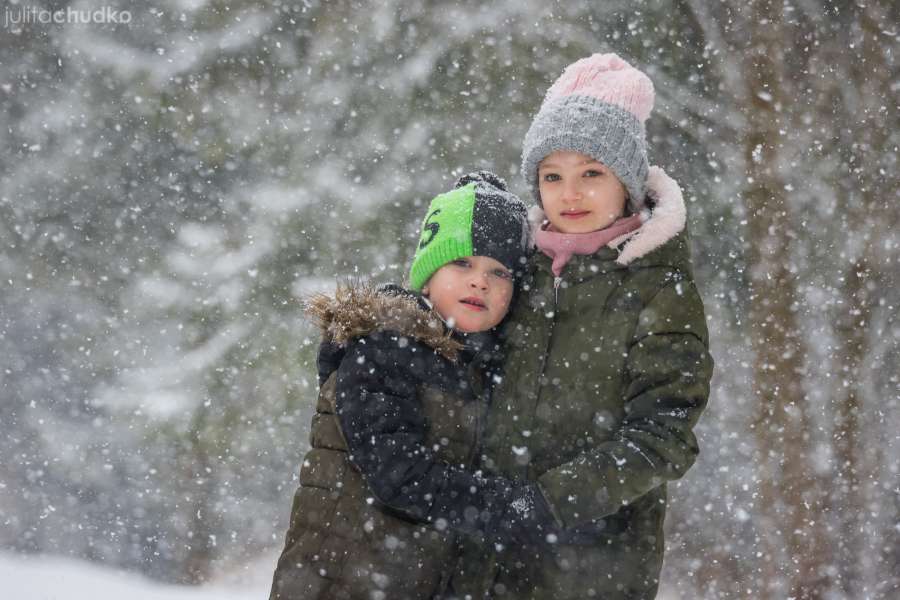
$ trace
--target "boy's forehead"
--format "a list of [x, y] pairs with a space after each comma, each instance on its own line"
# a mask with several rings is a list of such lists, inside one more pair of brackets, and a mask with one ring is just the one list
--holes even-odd
[[479, 262], [485, 263], [489, 266], [503, 268], [504, 270], [508, 270], [503, 264], [495, 258], [490, 256], [482, 255], [473, 255], [467, 258], [469, 258]]

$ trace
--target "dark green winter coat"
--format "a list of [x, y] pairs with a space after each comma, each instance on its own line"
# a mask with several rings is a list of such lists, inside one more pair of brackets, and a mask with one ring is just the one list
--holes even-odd
[[714, 363], [708, 351], [708, 335], [703, 305], [692, 276], [685, 208], [679, 186], [660, 169], [652, 167], [648, 183], [651, 214], [639, 230], [588, 256], [573, 256], [557, 280], [551, 271], [551, 259], [538, 251], [531, 259], [531, 279], [503, 327], [507, 345], [504, 375], [493, 395], [483, 459], [485, 467], [501, 475], [535, 480], [564, 525], [582, 532], [573, 540], [558, 544], [554, 552], [536, 552], [528, 547], [484, 554], [472, 546], [463, 558], [465, 576], [454, 576], [453, 589], [480, 598], [489, 593], [502, 598], [572, 599], [577, 598], [630, 599], [655, 597], [663, 555], [663, 522], [667, 503], [666, 482], [683, 477], [699, 452], [693, 428], [707, 402]]
[[[444, 589], [458, 555], [457, 536], [464, 533], [472, 540], [540, 531], [554, 519], [546, 509], [535, 510], [533, 486], [516, 486], [501, 477], [484, 477], [474, 469], [487, 407], [487, 380], [496, 364], [496, 340], [493, 333], [465, 334], [450, 331], [420, 297], [394, 286], [376, 290], [365, 286], [340, 288], [335, 298], [319, 296], [309, 306], [324, 332], [318, 359], [320, 391], [311, 431], [311, 449], [303, 461], [285, 546], [276, 568], [271, 593], [272, 600], [377, 599], [420, 600], [435, 597]], [[526, 517], [544, 514], [544, 520], [519, 518], [522, 505], [527, 505]]]

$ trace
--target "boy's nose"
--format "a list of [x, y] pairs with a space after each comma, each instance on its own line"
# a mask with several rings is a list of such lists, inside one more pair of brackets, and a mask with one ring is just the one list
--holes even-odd
[[470, 286], [474, 288], [481, 289], [487, 289], [488, 281], [488, 273], [479, 273], [472, 276], [470, 282]]

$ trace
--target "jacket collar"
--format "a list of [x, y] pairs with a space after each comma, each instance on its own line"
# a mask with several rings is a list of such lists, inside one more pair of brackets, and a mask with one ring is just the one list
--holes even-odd
[[488, 362], [493, 360], [497, 346], [495, 331], [464, 333], [449, 329], [439, 315], [422, 295], [394, 284], [388, 284], [377, 287], [369, 283], [351, 284], [338, 284], [334, 295], [320, 294], [313, 295], [305, 303], [305, 311], [319, 328], [324, 340], [342, 347], [353, 340], [378, 331], [389, 330], [419, 341], [432, 348], [449, 360], [454, 361], [461, 357], [466, 363], [471, 361]]
[[463, 345], [452, 337], [437, 314], [423, 306], [415, 294], [396, 286], [386, 286], [380, 290], [370, 283], [348, 284], [338, 284], [333, 296], [321, 293], [316, 294], [305, 300], [305, 312], [320, 329], [323, 340], [339, 345], [344, 346], [353, 340], [381, 330], [389, 330], [420, 341], [431, 347], [450, 360], [456, 359]]
[[[444, 324], [445, 330], [450, 331], [451, 337], [462, 344], [461, 353], [462, 360], [467, 363], [476, 362], [481, 366], [488, 366], [499, 360], [499, 349], [497, 328], [486, 331], [469, 333], [450, 329], [446, 322], [440, 314], [433, 310], [433, 305], [429, 299], [420, 294], [389, 284], [391, 288], [399, 289], [408, 294], [415, 296], [424, 309], [432, 311]], [[379, 290], [385, 289], [383, 285]]]

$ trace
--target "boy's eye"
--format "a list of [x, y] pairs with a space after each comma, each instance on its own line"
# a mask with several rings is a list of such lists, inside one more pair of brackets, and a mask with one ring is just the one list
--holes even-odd
[[493, 273], [498, 277], [502, 279], [510, 280], [512, 279], [512, 275], [510, 272], [503, 269], [496, 269]]
[[453, 265], [466, 267], [470, 265], [468, 260], [464, 258], [459, 258], [461, 259], [456, 259], [452, 261]]
[[543, 176], [544, 181], [549, 182], [553, 182], [558, 181], [560, 180], [560, 176], [558, 174], [554, 173], [548, 173]]

